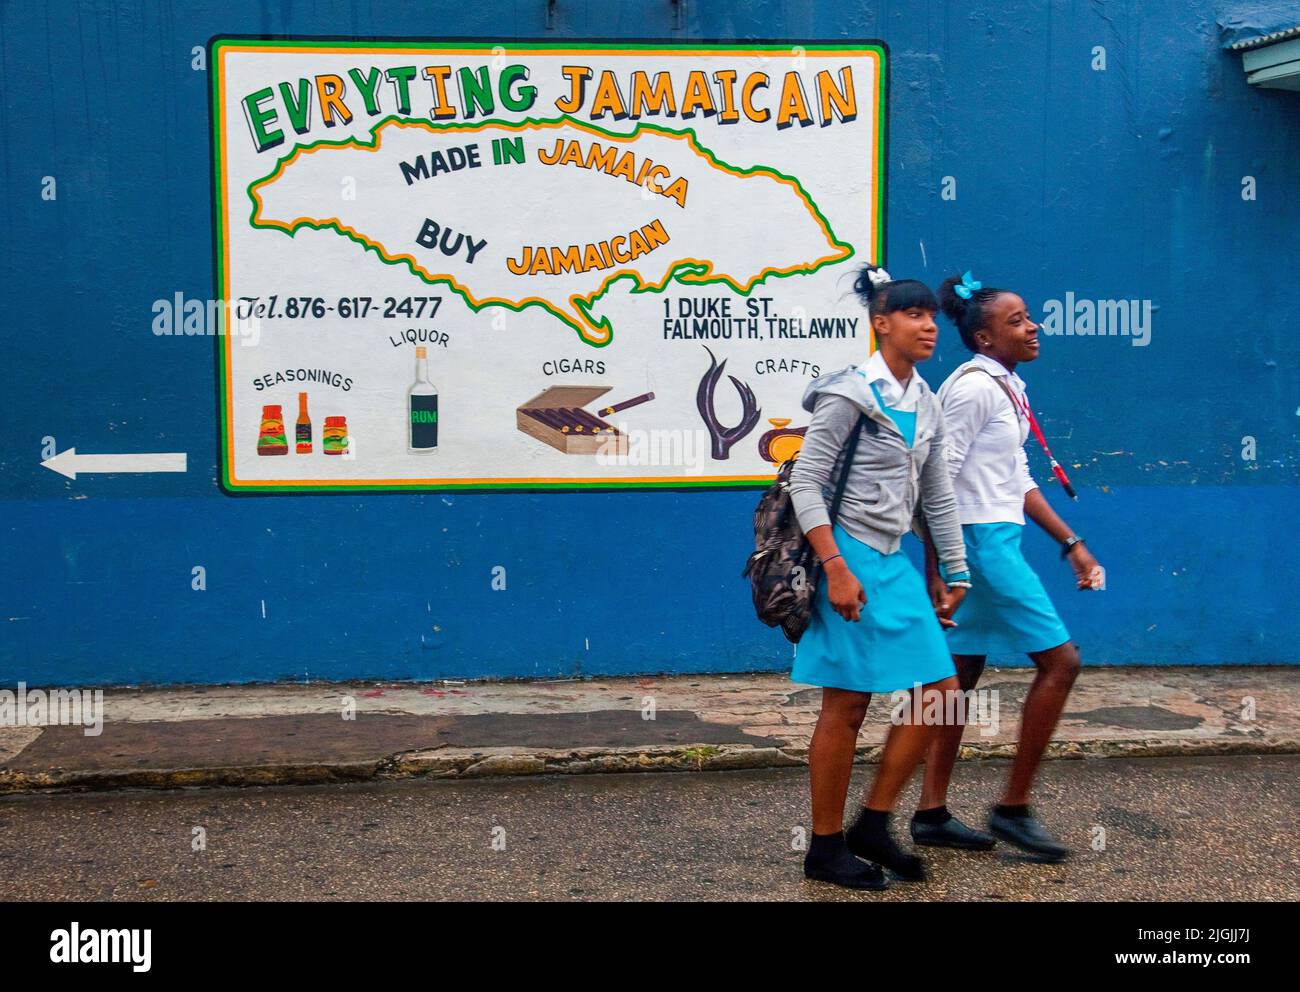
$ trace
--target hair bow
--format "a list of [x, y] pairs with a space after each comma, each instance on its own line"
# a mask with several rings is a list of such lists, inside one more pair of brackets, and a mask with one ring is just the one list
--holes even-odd
[[954, 286], [954, 292], [963, 299], [969, 300], [972, 296], [974, 292], [982, 289], [982, 282], [974, 280], [969, 270], [963, 274], [961, 283]]

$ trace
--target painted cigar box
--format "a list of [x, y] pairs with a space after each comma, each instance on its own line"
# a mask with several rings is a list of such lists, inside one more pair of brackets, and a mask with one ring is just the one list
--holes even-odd
[[608, 392], [611, 387], [599, 386], [552, 386], [519, 406], [516, 411], [519, 430], [566, 454], [594, 455], [602, 451], [610, 455], [625, 455], [628, 451], [628, 438], [612, 425], [583, 408]]

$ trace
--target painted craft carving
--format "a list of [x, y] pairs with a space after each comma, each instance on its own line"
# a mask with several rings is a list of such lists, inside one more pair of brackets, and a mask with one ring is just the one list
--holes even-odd
[[758, 442], [758, 455], [775, 466], [779, 466], [794, 457], [801, 448], [807, 427], [791, 429], [787, 426], [792, 422], [789, 418], [769, 418], [768, 422], [773, 428], [762, 435]]
[[716, 460], [729, 459], [730, 448], [750, 433], [759, 422], [761, 411], [751, 388], [733, 375], [728, 376], [740, 395], [742, 406], [741, 418], [738, 424], [729, 428], [722, 425], [715, 411], [714, 400], [716, 387], [725, 369], [727, 359], [719, 363], [709, 348], [704, 346], [710, 357], [710, 367], [701, 380], [697, 393], [697, 407], [710, 435], [712, 457]]

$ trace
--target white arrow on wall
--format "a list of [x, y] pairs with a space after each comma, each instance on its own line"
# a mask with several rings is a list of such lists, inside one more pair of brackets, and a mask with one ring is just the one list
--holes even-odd
[[73, 446], [41, 462], [45, 467], [75, 481], [79, 473], [150, 472], [185, 472], [187, 468], [187, 453], [84, 454], [79, 454]]

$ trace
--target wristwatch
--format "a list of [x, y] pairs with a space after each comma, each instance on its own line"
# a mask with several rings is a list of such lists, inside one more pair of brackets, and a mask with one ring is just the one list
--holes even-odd
[[1064, 558], [1071, 552], [1075, 545], [1084, 543], [1084, 539], [1077, 535], [1073, 535], [1062, 542], [1061, 558]]

